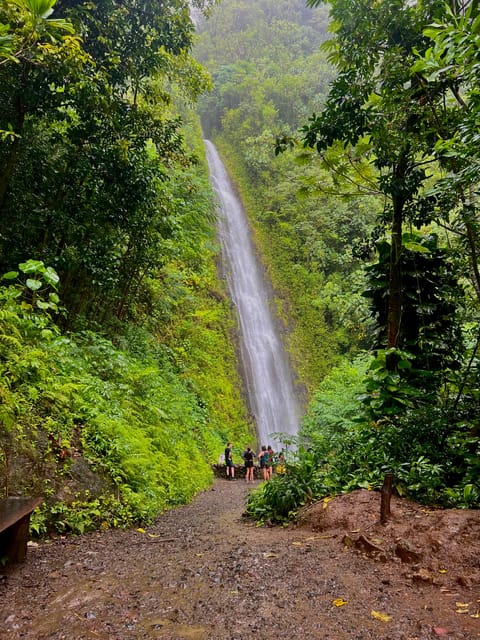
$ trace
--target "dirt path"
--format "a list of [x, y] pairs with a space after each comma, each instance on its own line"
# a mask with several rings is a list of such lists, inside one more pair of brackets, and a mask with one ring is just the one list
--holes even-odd
[[[258, 528], [241, 518], [247, 487], [243, 481], [217, 480], [212, 489], [199, 495], [193, 504], [165, 513], [155, 525], [142, 532], [137, 530], [96, 533], [78, 538], [59, 539], [30, 548], [25, 564], [7, 571], [0, 581], [0, 640], [88, 639], [119, 640], [141, 639], [198, 640], [244, 640], [251, 636], [263, 640], [291, 639], [348, 640], [421, 640], [438, 637], [474, 640], [480, 638], [480, 618], [475, 617], [480, 606], [478, 543], [472, 552], [478, 563], [470, 577], [456, 575], [465, 568], [441, 568], [412, 566], [388, 558], [372, 559], [342, 543], [344, 522], [331, 523], [321, 531], [312, 530], [311, 513], [305, 526], [296, 529]], [[432, 580], [416, 576], [421, 570], [438, 574]], [[473, 513], [474, 523], [480, 527], [479, 513]], [[392, 616], [390, 620], [373, 617], [377, 614]], [[458, 603], [465, 605], [461, 614]]]

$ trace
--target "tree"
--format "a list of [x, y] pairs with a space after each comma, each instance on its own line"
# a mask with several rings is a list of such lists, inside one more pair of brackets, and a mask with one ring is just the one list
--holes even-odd
[[[478, 218], [475, 193], [478, 183], [478, 151], [475, 143], [478, 139], [478, 90], [476, 86], [475, 62], [478, 51], [478, 3], [441, 5], [435, 2], [413, 4], [401, 2], [354, 3], [332, 0], [331, 5], [335, 38], [329, 45], [331, 56], [339, 71], [323, 112], [313, 116], [303, 130], [304, 144], [315, 148], [324, 156], [340, 139], [347, 153], [356, 153], [368, 158], [378, 171], [377, 184], [387, 201], [381, 223], [390, 236], [381, 253], [379, 265], [385, 261], [385, 247], [389, 253], [389, 271], [382, 298], [376, 298], [374, 308], [386, 331], [383, 345], [386, 349], [386, 380], [391, 372], [408, 379], [407, 370], [398, 371], [399, 363], [405, 363], [404, 354], [397, 354], [396, 349], [409, 351], [408, 326], [412, 319], [408, 311], [418, 289], [404, 272], [406, 248], [403, 243], [405, 224], [420, 228], [434, 223], [457, 233], [469, 259], [469, 269], [477, 296], [479, 288], [478, 247]], [[458, 369], [462, 358], [457, 329], [446, 342], [458, 361], [453, 368]], [[437, 372], [437, 385], [442, 378], [445, 362], [432, 357], [430, 352], [429, 367]], [[452, 262], [435, 252], [429, 256], [443, 262], [443, 272], [452, 274]], [[440, 346], [446, 338], [438, 327], [429, 339], [431, 352], [433, 338]], [[457, 283], [458, 296], [450, 296], [451, 302], [457, 310], [464, 293]], [[458, 282], [464, 277], [457, 257], [457, 276], [448, 276]], [[320, 2], [312, 0], [308, 4], [315, 7]], [[435, 38], [432, 48], [428, 38]], [[385, 300], [387, 310], [381, 311]]]
[[[370, 298], [379, 333], [373, 345], [376, 352], [366, 384], [368, 417], [387, 434], [391, 428], [406, 439], [411, 439], [413, 425], [417, 431], [410, 454], [424, 450], [445, 469], [456, 469], [443, 481], [469, 485], [475, 466], [471, 462], [478, 440], [478, 355], [480, 340], [478, 329], [478, 67], [478, 3], [442, 5], [435, 2], [350, 2], [331, 0], [334, 40], [327, 46], [338, 70], [323, 112], [313, 115], [303, 130], [304, 146], [315, 148], [327, 161], [333, 152], [349, 160], [352, 170], [348, 178], [355, 176], [355, 158], [367, 159], [375, 169], [378, 188], [385, 198], [385, 206], [374, 236], [378, 252], [378, 262], [369, 268], [370, 287], [364, 294]], [[455, 442], [461, 442], [467, 457], [462, 462], [455, 452]], [[379, 428], [372, 434], [381, 447], [386, 445]], [[290, 144], [289, 138], [278, 141], [280, 151]], [[320, 4], [315, 0], [309, 1], [310, 7]], [[394, 458], [396, 454], [390, 449], [386, 453]], [[466, 279], [470, 271], [472, 286]]]
[[56, 0], [18, 0], [4, 2], [0, 9], [0, 23], [2, 30], [3, 53], [0, 52], [0, 79], [5, 89], [0, 100], [0, 127], [4, 125], [3, 133], [4, 143], [0, 151], [0, 214], [3, 207], [8, 186], [15, 167], [20, 139], [27, 115], [36, 113], [38, 109], [47, 109], [53, 96], [47, 83], [43, 82], [54, 67], [65, 73], [67, 65], [73, 71], [73, 67], [81, 63], [83, 57], [81, 51], [78, 38], [73, 36], [74, 30], [72, 24], [66, 20], [51, 18]]
[[437, 201], [437, 209], [451, 210], [454, 214], [451, 227], [462, 239], [462, 244], [469, 257], [469, 270], [477, 297], [480, 301], [479, 237], [480, 229], [478, 206], [478, 191], [480, 167], [479, 140], [480, 120], [480, 97], [478, 89], [478, 60], [480, 52], [480, 14], [478, 1], [462, 3], [452, 2], [441, 18], [424, 30], [424, 34], [431, 40], [431, 46], [421, 54], [412, 69], [422, 87], [430, 108], [435, 115], [436, 129], [435, 154], [446, 173], [445, 177], [436, 184], [430, 196]]
[[[186, 99], [193, 100], [208, 86], [208, 75], [189, 57], [193, 28], [186, 1], [164, 0], [161, 11], [150, 2], [117, 3], [107, 0], [87, 5], [66, 0], [58, 5], [82, 37], [82, 48], [74, 37], [37, 44], [37, 48], [24, 46], [21, 63], [0, 66], [1, 83], [7, 88], [0, 100], [0, 127], [7, 129], [8, 122], [14, 122], [13, 137], [0, 151], [0, 263], [5, 271], [30, 256], [38, 256], [57, 269], [61, 277], [62, 296], [72, 324], [84, 316], [89, 319], [124, 318], [143, 281], [163, 263], [166, 246], [178, 228], [182, 203], [176, 199], [173, 176], [193, 162], [182, 141], [181, 121], [173, 104], [174, 82], [181, 86]], [[12, 27], [23, 34], [23, 21], [18, 15]], [[55, 23], [40, 32], [51, 35]], [[206, 2], [196, 2], [196, 6], [209, 6]]]
[[[319, 115], [314, 114], [303, 130], [305, 145], [316, 148], [322, 154], [338, 140], [349, 146], [363, 145], [363, 155], [367, 155], [378, 171], [378, 189], [385, 197], [385, 208], [381, 224], [387, 226], [391, 235], [388, 287], [388, 308], [386, 322], [386, 348], [393, 349], [399, 347], [402, 317], [402, 280], [401, 263], [403, 228], [405, 221], [413, 218], [419, 193], [426, 178], [425, 167], [431, 162], [429, 138], [432, 129], [428, 114], [418, 106], [418, 88], [411, 81], [410, 67], [414, 60], [413, 50], [425, 49], [425, 40], [422, 33], [423, 11], [401, 0], [376, 3], [373, 11], [369, 3], [334, 1], [330, 4], [336, 38], [331, 45], [331, 56], [339, 70], [323, 112]], [[313, 0], [308, 5], [314, 6], [320, 3]]]

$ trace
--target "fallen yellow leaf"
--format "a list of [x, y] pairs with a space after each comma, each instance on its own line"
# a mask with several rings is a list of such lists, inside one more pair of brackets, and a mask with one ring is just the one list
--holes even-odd
[[323, 500], [323, 508], [326, 509], [328, 504], [332, 499], [333, 501], [333, 497], [325, 497]]
[[469, 610], [467, 609], [456, 609], [456, 611], [455, 612], [459, 614], [468, 614], [469, 612]]
[[457, 608], [468, 608], [470, 605], [470, 603], [466, 603], [456, 602], [455, 604]]
[[337, 598], [333, 600], [332, 604], [337, 607], [340, 607], [345, 605], [346, 603], [347, 605], [347, 601], [342, 598]]
[[295, 541], [291, 544], [294, 546], [303, 546], [303, 543], [298, 541]]
[[156, 538], [160, 537], [160, 534], [155, 534], [147, 533], [148, 537], [152, 538]]
[[277, 554], [273, 553], [265, 553], [263, 554], [264, 558], [277, 558], [278, 556]]
[[480, 618], [480, 613], [478, 612], [474, 613], [476, 614], [470, 614], [470, 617], [473, 618], [477, 619]]
[[392, 616], [373, 610], [371, 610], [371, 616], [375, 619], [377, 619], [384, 622], [388, 622], [392, 620]]
[[142, 528], [137, 528], [137, 531], [141, 533], [145, 533], [145, 530]]
[[439, 573], [443, 574], [447, 573], [446, 569], [439, 569]]
[[203, 557], [203, 553], [196, 553], [196, 555], [195, 553], [196, 557]]

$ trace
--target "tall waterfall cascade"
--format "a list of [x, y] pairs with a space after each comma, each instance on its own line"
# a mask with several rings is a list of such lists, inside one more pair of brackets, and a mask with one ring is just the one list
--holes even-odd
[[292, 371], [280, 336], [279, 325], [271, 308], [272, 298], [263, 268], [255, 250], [245, 212], [216, 149], [210, 141], [205, 141], [211, 183], [218, 197], [218, 232], [222, 250], [222, 258], [231, 299], [236, 309], [239, 326], [240, 353], [250, 409], [255, 421], [259, 446], [269, 444], [278, 449], [280, 443], [270, 435], [276, 433], [296, 435], [298, 431], [300, 412], [294, 385]]

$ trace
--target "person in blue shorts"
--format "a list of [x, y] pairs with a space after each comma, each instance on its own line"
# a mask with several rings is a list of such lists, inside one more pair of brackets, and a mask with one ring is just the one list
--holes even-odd
[[263, 475], [263, 480], [269, 480], [269, 473], [267, 465], [269, 454], [265, 445], [263, 445], [260, 452], [258, 454], [259, 466], [262, 471]]

